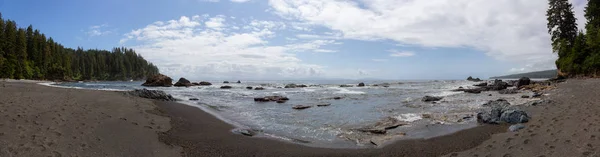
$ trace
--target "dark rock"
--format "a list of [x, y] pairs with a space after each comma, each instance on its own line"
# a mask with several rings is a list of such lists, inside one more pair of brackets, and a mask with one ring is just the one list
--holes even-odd
[[522, 124], [514, 124], [516, 125], [512, 125], [509, 127], [509, 131], [514, 132], [518, 131], [519, 130], [523, 129], [526, 127]]
[[249, 86], [247, 87], [245, 88], [251, 90], [254, 88]]
[[247, 136], [254, 136], [258, 134], [255, 132], [255, 131], [247, 129], [237, 129], [233, 131], [236, 133], [237, 133]]
[[231, 89], [233, 87], [231, 86], [221, 86], [220, 89]]
[[209, 82], [201, 81], [200, 83], [199, 81], [199, 85], [204, 86], [208, 86], [213, 85]]
[[516, 88], [520, 88], [522, 86], [528, 85], [532, 82], [531, 81], [530, 79], [526, 77], [523, 77], [519, 79], [516, 86], [518, 87]]
[[265, 98], [264, 98], [254, 98], [254, 101], [261, 102], [268, 102], [272, 100]]
[[542, 96], [542, 93], [534, 93], [532, 97], [534, 98], [538, 98]]
[[201, 84], [194, 82], [193, 81], [192, 85], [197, 86], [199, 86]]
[[430, 114], [422, 114], [421, 117], [425, 119], [432, 118], [432, 115]]
[[482, 81], [482, 80], [478, 78], [474, 78], [470, 76], [466, 79], [469, 81], [472, 81], [477, 82]]
[[283, 88], [295, 88], [298, 86], [295, 84], [288, 84]]
[[196, 98], [191, 98], [188, 100], [194, 101], [198, 101], [200, 99]]
[[301, 110], [311, 108], [312, 106], [301, 105], [297, 105], [291, 108], [294, 108], [292, 109]]
[[342, 99], [342, 97], [333, 97], [333, 99], [338, 100]]
[[286, 101], [287, 100], [283, 100], [279, 99], [281, 100], [277, 100], [276, 103], [285, 103]]
[[365, 84], [361, 82], [361, 83], [358, 84], [358, 87], [364, 87], [365, 85]]
[[188, 80], [182, 77], [182, 78], [179, 79], [174, 85], [174, 86], [179, 87], [186, 87], [193, 86], [193, 84]]
[[160, 74], [147, 78], [146, 82], [142, 84], [142, 86], [155, 87], [160, 87], [158, 86], [166, 87], [170, 87], [174, 84], [172, 84], [172, 79], [165, 75]]
[[239, 80], [235, 83], [239, 83], [238, 84], [242, 82]]
[[494, 91], [506, 89], [510, 86], [509, 85], [508, 83], [498, 79], [496, 79], [492, 85], [488, 85], [486, 88], [489, 90], [494, 90]]
[[457, 89], [463, 89], [465, 88], [461, 86]]
[[153, 90], [141, 89], [137, 89], [135, 90], [126, 92], [126, 94], [134, 96], [136, 96], [144, 98], [160, 100], [165, 101], [175, 101], [176, 99], [171, 96], [171, 95], [164, 92], [165, 91]]
[[223, 84], [228, 84], [230, 82], [228, 81], [224, 81]]
[[442, 97], [427, 96], [426, 96], [422, 98], [422, 101], [425, 102], [438, 101], [444, 98]]
[[297, 85], [298, 88], [305, 88], [309, 86], [303, 84], [301, 85]]
[[491, 94], [487, 95], [490, 96], [494, 96]]
[[506, 100], [500, 99], [495, 101], [490, 101], [482, 106], [486, 107], [477, 113], [477, 120], [481, 123], [493, 124], [510, 123], [508, 124], [524, 123], [528, 122], [530, 118], [526, 112], [516, 107], [512, 106]]
[[257, 87], [253, 90], [264, 90], [264, 88], [262, 87]]
[[318, 107], [324, 107], [332, 105], [329, 103], [324, 103], [322, 104], [317, 104]]
[[517, 89], [512, 88], [514, 89], [504, 89], [497, 92], [500, 94], [514, 94], [519, 93], [519, 90]]
[[531, 97], [527, 95], [523, 95], [523, 96], [520, 97], [522, 98], [529, 98]]
[[486, 82], [482, 82], [484, 83], [481, 83], [473, 85], [473, 86], [482, 87], [486, 86], [489, 84]]
[[284, 103], [284, 102], [289, 100], [289, 98], [280, 96], [265, 96], [267, 97], [258, 98], [254, 98], [254, 101], [262, 102], [266, 102], [273, 101], [280, 103]]
[[345, 87], [355, 87], [352, 85], [340, 85], [340, 87], [344, 88]]

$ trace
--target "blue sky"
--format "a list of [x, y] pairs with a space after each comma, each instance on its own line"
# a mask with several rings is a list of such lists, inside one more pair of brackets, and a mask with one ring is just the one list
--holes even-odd
[[[109, 49], [118, 46], [130, 47], [158, 66], [161, 72], [176, 78], [183, 77], [194, 79], [290, 79], [313, 78], [337, 78], [354, 79], [369, 78], [392, 79], [463, 79], [470, 75], [484, 78], [492, 76], [520, 72], [553, 69], [556, 56], [551, 52], [549, 37], [546, 30], [545, 12], [547, 5], [545, 0], [511, 0], [492, 2], [485, 0], [435, 0], [429, 1], [383, 0], [374, 1], [360, 0], [152, 0], [115, 0], [93, 1], [69, 0], [54, 1], [26, 0], [0, 0], [0, 10], [4, 18], [15, 20], [22, 27], [32, 25], [48, 36], [68, 47]], [[576, 14], [582, 27], [583, 1], [575, 1]]]

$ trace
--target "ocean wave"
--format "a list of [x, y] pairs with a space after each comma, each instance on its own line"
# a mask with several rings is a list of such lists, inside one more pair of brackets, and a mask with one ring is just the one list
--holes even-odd
[[421, 120], [422, 118], [420, 114], [411, 113], [407, 113], [405, 114], [401, 114], [397, 116], [393, 117], [394, 118], [395, 118], [401, 121], [414, 122], [414, 121]]
[[361, 91], [357, 91], [351, 90], [344, 88], [337, 87], [333, 87], [332, 89], [336, 89], [339, 91], [333, 93], [342, 94], [366, 94], [365, 92]]

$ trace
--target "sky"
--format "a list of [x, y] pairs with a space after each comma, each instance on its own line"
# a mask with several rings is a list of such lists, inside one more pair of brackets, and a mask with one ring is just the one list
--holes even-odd
[[[35, 0], [0, 0], [0, 11], [5, 19], [15, 20], [20, 27], [31, 25], [56, 41], [68, 47], [82, 47], [88, 49], [109, 49], [123, 46], [131, 48], [159, 67], [160, 72], [174, 78], [185, 77], [189, 79], [246, 79], [269, 80], [312, 79], [463, 79], [469, 76], [485, 78], [500, 75], [551, 69], [555, 69], [556, 54], [552, 53], [545, 14], [548, 7], [547, 0], [322, 0], [94, 0], [61, 0], [57, 1]], [[580, 29], [584, 29], [583, 11], [587, 0], [572, 0]]]

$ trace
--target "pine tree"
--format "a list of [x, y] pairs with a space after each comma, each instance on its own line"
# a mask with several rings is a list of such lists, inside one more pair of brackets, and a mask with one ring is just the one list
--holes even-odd
[[8, 71], [7, 70], [5, 66], [6, 61], [5, 56], [4, 46], [5, 40], [4, 29], [5, 31], [5, 23], [3, 18], [2, 17], [2, 16], [0, 12], [0, 78], [1, 78], [8, 75], [9, 74], [4, 74]]
[[566, 0], [549, 0], [549, 8], [547, 11], [547, 18], [548, 22], [547, 29], [548, 27], [548, 32], [551, 36], [552, 45], [553, 51], [558, 53], [559, 57], [567, 55], [568, 51], [561, 52], [564, 48], [562, 47], [566, 47], [566, 50], [570, 50], [572, 45], [573, 45], [578, 31], [576, 22], [576, 18], [574, 17], [573, 8], [571, 4]]
[[14, 78], [15, 69], [17, 64], [16, 50], [15, 41], [16, 43], [17, 30], [16, 23], [13, 21], [8, 20], [5, 27], [4, 34], [5, 38], [4, 49], [5, 57], [7, 60], [5, 64], [4, 69], [2, 70], [4, 75], [1, 77], [8, 78]]
[[27, 47], [26, 32], [23, 28], [19, 29], [18, 28], [17, 35], [15, 42], [15, 54], [17, 58], [15, 73], [15, 78], [20, 79], [24, 79], [31, 78], [31, 71], [28, 62], [27, 51]]

